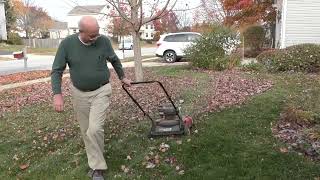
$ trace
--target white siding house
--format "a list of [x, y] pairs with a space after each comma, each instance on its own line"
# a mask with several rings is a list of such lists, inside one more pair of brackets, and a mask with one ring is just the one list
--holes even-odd
[[0, 0], [0, 40], [7, 40], [6, 22], [5, 11], [4, 5], [4, 1], [2, 0]]
[[150, 23], [148, 23], [142, 26], [140, 30], [140, 38], [146, 40], [153, 40], [155, 32], [155, 28], [152, 22]]
[[316, 43], [320, 44], [320, 0], [277, 0], [276, 4], [277, 8], [277, 14], [276, 37], [276, 47], [280, 48], [284, 48], [293, 45], [304, 43]]
[[92, 16], [96, 18], [98, 22], [100, 27], [100, 32], [98, 33], [103, 34], [108, 36], [110, 35], [108, 32], [108, 27], [112, 22], [111, 18], [107, 15], [110, 13], [110, 6], [106, 5], [92, 5], [88, 6], [77, 6], [72, 9], [67, 15], [67, 19], [69, 34], [73, 34], [79, 32], [78, 23], [80, 19], [84, 16]]
[[65, 22], [54, 21], [53, 27], [49, 29], [50, 37], [52, 39], [62, 39], [68, 36], [69, 34], [68, 28], [68, 24], [69, 23]]

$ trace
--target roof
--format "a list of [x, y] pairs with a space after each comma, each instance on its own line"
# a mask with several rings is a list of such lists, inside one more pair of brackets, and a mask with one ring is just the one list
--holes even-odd
[[100, 13], [105, 6], [106, 5], [89, 5], [87, 6], [77, 6], [72, 9], [68, 14], [69, 15], [81, 15], [92, 14], [96, 14]]
[[66, 22], [54, 21], [54, 23], [52, 27], [49, 29], [56, 29], [63, 30], [68, 29], [68, 23]]

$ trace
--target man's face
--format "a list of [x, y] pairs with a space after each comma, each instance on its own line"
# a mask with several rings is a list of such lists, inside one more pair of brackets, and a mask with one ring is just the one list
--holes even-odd
[[98, 38], [99, 36], [100, 38], [99, 29], [100, 28], [91, 28], [93, 29], [88, 29], [80, 32], [81, 34], [81, 38], [84, 43], [93, 44]]

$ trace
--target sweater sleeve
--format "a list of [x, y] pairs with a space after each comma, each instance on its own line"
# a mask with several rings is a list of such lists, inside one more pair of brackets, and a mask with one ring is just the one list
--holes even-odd
[[111, 63], [115, 70], [117, 74], [119, 79], [121, 80], [126, 77], [125, 76], [123, 68], [119, 58], [118, 57], [114, 51], [114, 49], [113, 49], [110, 41], [106, 36], [106, 47], [107, 45], [106, 49], [108, 57], [107, 58], [110, 63]]
[[51, 81], [53, 94], [61, 94], [61, 86], [63, 71], [64, 71], [66, 67], [67, 57], [64, 42], [63, 40], [60, 44], [53, 62], [51, 74]]

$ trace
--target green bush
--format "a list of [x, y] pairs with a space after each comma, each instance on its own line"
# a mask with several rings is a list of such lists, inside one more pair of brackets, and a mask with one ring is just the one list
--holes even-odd
[[264, 67], [261, 63], [257, 63], [253, 62], [251, 63], [242, 65], [241, 69], [244, 71], [259, 72], [264, 71]]
[[264, 65], [268, 71], [273, 72], [282, 72], [286, 71], [303, 72], [311, 73], [320, 71], [320, 45], [312, 44], [302, 44], [298, 45], [291, 46], [285, 49], [280, 50], [268, 51], [261, 53], [257, 58], [258, 62]]
[[319, 119], [318, 114], [314, 113], [316, 112], [300, 109], [302, 108], [297, 108], [296, 106], [288, 105], [288, 106], [284, 108], [283, 112], [281, 114], [281, 119], [289, 122], [293, 122], [300, 125], [306, 125], [317, 124], [319, 123]]
[[256, 25], [252, 26], [250, 26], [246, 29], [245, 30], [242, 35], [243, 35], [243, 40], [242, 38], [245, 48], [245, 56], [248, 57], [255, 57], [261, 53], [263, 45], [264, 44], [266, 40], [265, 35], [265, 31], [263, 27]]
[[22, 39], [17, 33], [10, 33], [9, 32], [8, 37], [7, 43], [10, 44], [17, 45], [21, 45], [23, 44]]
[[233, 50], [234, 50], [239, 42], [237, 34], [230, 29], [222, 26], [213, 26], [212, 31], [208, 33], [203, 35], [200, 39], [196, 41], [196, 43], [188, 48], [184, 51], [188, 59], [194, 67], [216, 70], [223, 70], [228, 68], [232, 68], [235, 65], [239, 64], [239, 58], [235, 55], [231, 55]]

